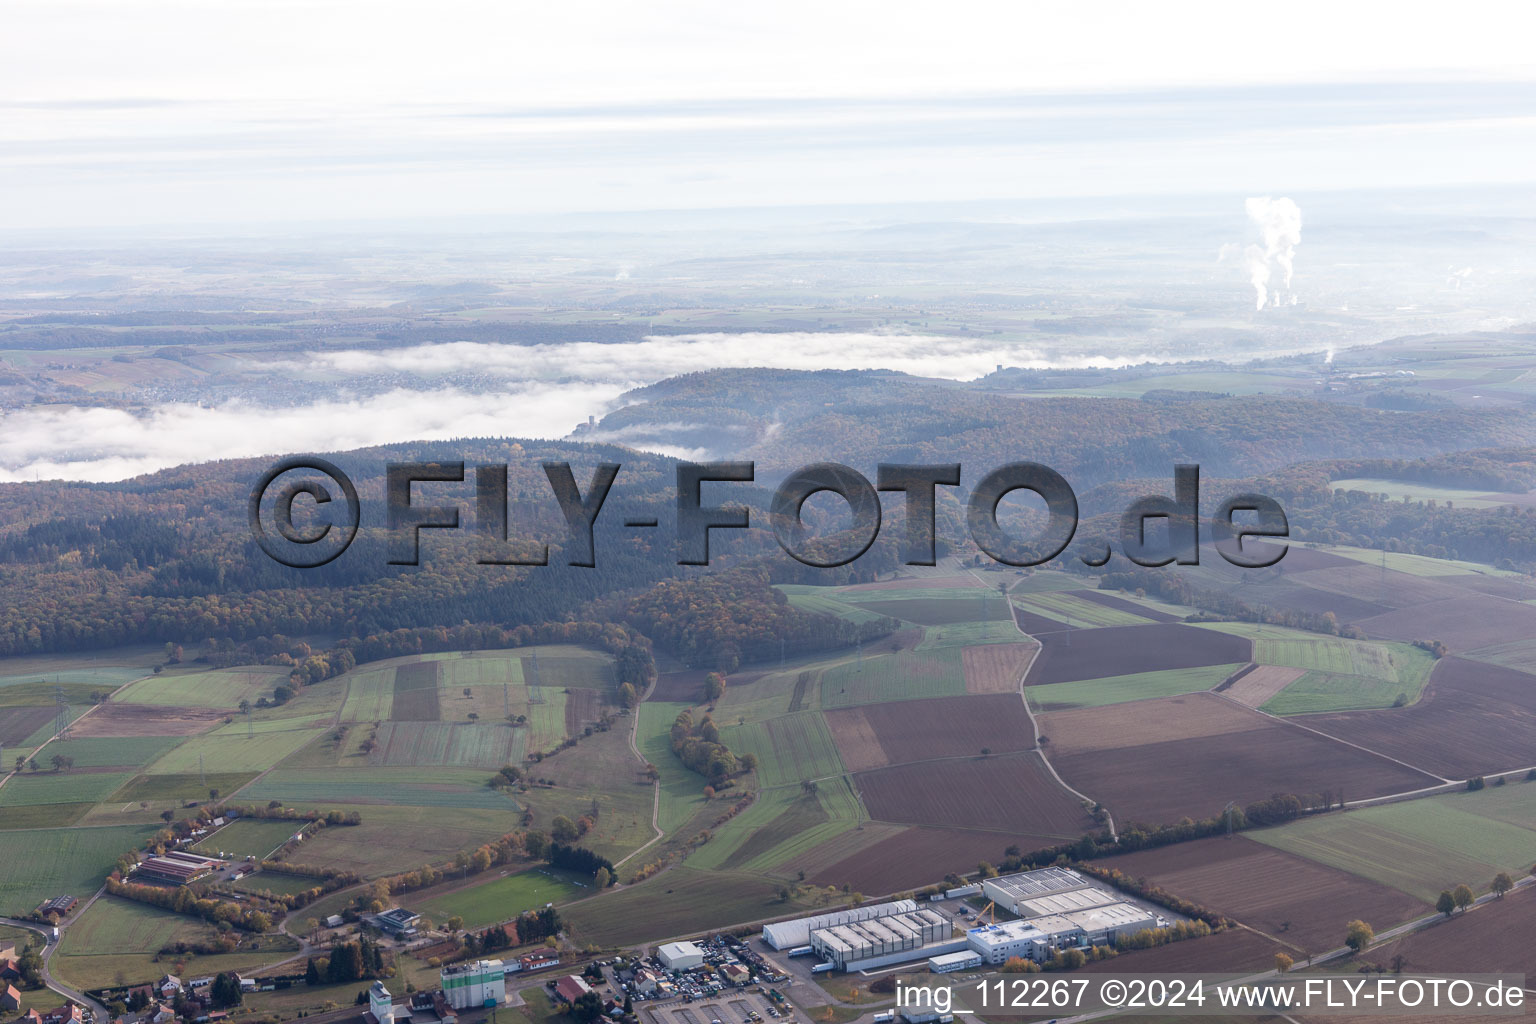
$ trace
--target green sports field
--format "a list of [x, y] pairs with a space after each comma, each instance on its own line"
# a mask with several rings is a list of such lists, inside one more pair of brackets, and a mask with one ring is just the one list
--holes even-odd
[[224, 856], [233, 859], [242, 859], [248, 856], [262, 860], [301, 829], [306, 823], [302, 821], [252, 818], [231, 822], [196, 844], [194, 849], [211, 856]]
[[477, 884], [413, 905], [413, 909], [428, 916], [435, 922], [442, 923], [454, 916], [462, 917], [465, 928], [477, 928], [514, 918], [524, 911], [541, 908], [547, 903], [561, 903], [577, 896], [595, 894], [588, 879], [584, 884], [562, 873], [540, 868], [522, 871]]

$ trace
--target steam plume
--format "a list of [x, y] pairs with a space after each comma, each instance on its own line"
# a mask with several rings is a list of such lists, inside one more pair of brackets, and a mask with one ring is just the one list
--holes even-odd
[[1296, 298], [1291, 289], [1294, 266], [1295, 249], [1300, 242], [1301, 218], [1299, 207], [1289, 198], [1255, 197], [1246, 199], [1246, 211], [1250, 219], [1259, 229], [1263, 244], [1250, 244], [1244, 252], [1244, 262], [1256, 294], [1256, 309], [1296, 302]]

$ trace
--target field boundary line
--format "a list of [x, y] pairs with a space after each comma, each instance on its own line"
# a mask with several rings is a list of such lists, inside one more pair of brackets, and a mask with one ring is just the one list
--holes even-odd
[[1376, 751], [1357, 743], [1334, 736], [1322, 731], [1265, 711], [1259, 708], [1252, 708], [1230, 697], [1226, 693], [1207, 691], [1231, 704], [1242, 707], [1280, 723], [1353, 748], [1380, 758], [1387, 760], [1433, 779], [1438, 779], [1440, 784], [1453, 784], [1456, 780], [1448, 779], [1402, 760]]
[[[653, 809], [651, 825], [654, 834], [651, 839], [613, 864], [616, 869], [638, 854], [665, 837], [665, 833], [659, 826], [659, 811], [661, 784], [659, 777], [652, 785], [653, 791]], [[629, 746], [643, 766], [649, 763], [645, 756], [639, 751], [637, 743], [638, 729], [640, 721], [640, 708], [652, 695], [659, 680], [659, 670], [653, 677], [645, 692], [640, 697], [632, 711], [632, 725], [629, 736]]]
[[[1106, 826], [1112, 840], [1118, 841], [1118, 833], [1112, 814], [1099, 802], [1066, 783], [1050, 761], [1040, 743], [1040, 726], [1030, 707], [1026, 689], [1026, 679], [1043, 649], [1043, 643], [1024, 631], [1017, 621], [1018, 610], [1011, 600], [1011, 591], [1020, 582], [1016, 580], [1003, 589], [1003, 597], [1010, 613], [1010, 619], [1018, 633], [1035, 642], [1035, 647], [1020, 675], [1016, 692], [1022, 702], [1033, 733], [1034, 745], [1033, 750], [1048, 773], [1066, 791], [1103, 812]], [[967, 569], [969, 573], [975, 574], [974, 569]]]
[[[69, 728], [95, 711], [100, 707], [108, 703], [120, 692], [133, 684], [150, 677], [151, 673], [146, 674], [125, 682], [110, 692], [106, 700], [98, 703], [94, 703], [69, 723]], [[58, 739], [60, 733], [55, 733], [36, 748], [29, 758], [34, 760], [39, 753], [51, 743]], [[0, 776], [0, 787], [6, 785], [14, 775], [20, 774], [14, 771], [9, 771]], [[4, 770], [4, 766], [0, 766], [0, 771]]]

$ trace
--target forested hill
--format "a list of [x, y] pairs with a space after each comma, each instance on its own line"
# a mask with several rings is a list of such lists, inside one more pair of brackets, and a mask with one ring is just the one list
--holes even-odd
[[768, 471], [833, 459], [868, 469], [878, 462], [969, 462], [981, 468], [1026, 458], [1050, 465], [1082, 489], [1129, 477], [1166, 476], [1175, 462], [1198, 462], [1209, 475], [1248, 478], [1301, 461], [1350, 458], [1414, 458], [1476, 448], [1512, 447], [1536, 443], [1536, 418], [1515, 407], [1475, 411], [1452, 408], [1394, 412], [1298, 397], [1217, 395], [1195, 403], [1108, 398], [1018, 398], [955, 382], [922, 379], [883, 371], [722, 370], [688, 375], [630, 393], [635, 402], [600, 420], [596, 436], [705, 449], [716, 457], [753, 458]]

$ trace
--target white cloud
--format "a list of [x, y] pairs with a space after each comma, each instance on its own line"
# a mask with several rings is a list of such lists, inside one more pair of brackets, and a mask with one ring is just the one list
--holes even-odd
[[61, 478], [92, 481], [118, 480], [180, 464], [307, 451], [332, 451], [404, 441], [503, 436], [552, 439], [565, 435], [575, 424], [578, 410], [597, 409], [616, 399], [622, 389], [612, 385], [586, 383], [530, 387], [489, 394], [470, 393], [452, 389], [398, 390], [364, 399], [323, 401], [287, 408], [264, 408], [237, 401], [213, 408], [181, 403], [165, 405], [141, 415], [122, 409], [67, 407], [28, 408], [0, 414], [0, 482]]

